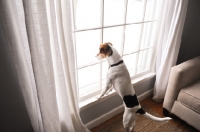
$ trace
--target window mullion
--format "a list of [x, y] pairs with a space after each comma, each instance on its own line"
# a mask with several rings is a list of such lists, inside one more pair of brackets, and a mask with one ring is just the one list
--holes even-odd
[[[114, 25], [104, 26], [103, 28], [108, 28], [116, 27], [128, 25], [139, 24], [145, 23], [154, 22], [158, 20], [148, 20], [150, 21], [137, 22], [122, 24]], [[94, 27], [94, 28], [80, 29], [72, 31], [75, 32], [80, 32], [85, 31], [94, 30], [103, 29], [101, 28], [103, 27]]]
[[138, 74], [137, 73], [138, 59], [139, 61], [140, 48], [142, 40], [143, 32], [144, 24], [142, 24], [140, 36], [139, 43], [139, 47], [138, 45], [139, 50], [137, 54], [136, 55], [136, 66], [133, 68], [135, 68], [134, 71], [134, 75]]
[[140, 50], [129, 53], [122, 55], [125, 56], [137, 53], [140, 51], [142, 51], [147, 50], [155, 47], [151, 46], [149, 47], [148, 47], [141, 49]]
[[[136, 58], [137, 60], [136, 61], [136, 65], [134, 71], [134, 75], [138, 74], [137, 73], [137, 68], [139, 57], [140, 50], [141, 46], [142, 39], [144, 27], [144, 23], [142, 25], [140, 37], [139, 44], [138, 48], [139, 46], [139, 51]], [[143, 21], [141, 22], [144, 22], [145, 16], [146, 9], [147, 1], [148, 0], [145, 0], [145, 6], [144, 4], [145, 9], [144, 7], [143, 17]]]
[[[101, 22], [101, 38], [100, 43], [103, 43], [103, 33], [104, 19], [104, 0], [101, 0], [101, 20], [100, 18]], [[103, 60], [101, 60], [100, 65], [100, 77], [99, 86], [101, 90], [102, 88], [102, 73], [103, 69], [102, 71]]]
[[125, 12], [124, 19], [124, 23], [125, 25], [123, 27], [123, 33], [122, 36], [123, 34], [122, 42], [121, 55], [123, 56], [124, 51], [125, 37], [126, 23], [127, 10], [128, 0], [125, 0], [125, 4], [124, 9], [125, 7], [125, 11], [124, 14]]
[[[75, 72], [76, 76], [76, 81], [78, 89], [77, 88], [78, 94], [79, 97], [79, 87], [78, 72], [78, 68], [77, 57], [77, 53], [76, 48], [77, 50], [76, 45], [77, 47], [76, 42], [76, 36], [74, 31], [73, 34], [73, 38], [74, 44], [74, 48], [75, 62], [75, 70], [76, 68]], [[75, 9], [77, 2], [77, 0], [76, 1], [72, 1], [72, 5], [73, 5], [72, 9], [73, 15], [73, 30], [76, 30], [76, 21], [75, 17], [76, 13], [75, 15], [76, 11], [76, 7]]]

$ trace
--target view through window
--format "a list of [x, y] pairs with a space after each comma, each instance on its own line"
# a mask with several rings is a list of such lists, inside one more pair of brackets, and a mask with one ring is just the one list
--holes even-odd
[[152, 55], [155, 47], [153, 42], [154, 40], [157, 21], [158, 8], [159, 4], [159, 0], [76, 0], [73, 2], [74, 6], [74, 22], [75, 46], [77, 63], [77, 67], [79, 90], [79, 95], [80, 99], [83, 99], [98, 94], [105, 83], [106, 75], [109, 66], [106, 59], [102, 60], [97, 60], [95, 57], [99, 50], [99, 44], [106, 42], [111, 42], [118, 51], [122, 57], [127, 67], [132, 78], [150, 72], [151, 66]]

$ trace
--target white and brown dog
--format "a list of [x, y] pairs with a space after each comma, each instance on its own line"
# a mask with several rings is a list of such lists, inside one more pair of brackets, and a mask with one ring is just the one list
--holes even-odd
[[124, 128], [126, 132], [129, 132], [134, 130], [135, 121], [138, 114], [141, 114], [153, 120], [158, 121], [167, 121], [172, 119], [168, 117], [163, 118], [159, 118], [149, 114], [142, 109], [137, 99], [133, 86], [132, 87], [130, 76], [126, 66], [123, 62], [122, 58], [121, 57], [117, 51], [112, 45], [111, 43], [105, 43], [100, 45], [99, 52], [96, 57], [100, 59], [106, 58], [110, 66], [110, 67], [107, 73], [106, 84], [106, 85], [97, 98], [99, 99], [107, 93], [112, 87], [112, 85], [118, 94], [123, 100], [123, 102], [125, 109], [123, 116], [123, 122]]

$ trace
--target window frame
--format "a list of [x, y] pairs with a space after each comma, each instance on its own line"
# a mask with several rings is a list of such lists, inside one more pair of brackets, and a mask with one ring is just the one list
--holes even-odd
[[[123, 24], [118, 24], [114, 25], [104, 26], [104, 1], [106, 0], [101, 0], [101, 6], [100, 4], [101, 14], [100, 12], [101, 18], [101, 26], [99, 27], [90, 28], [80, 29], [76, 29], [75, 25], [76, 25], [75, 13], [76, 11], [75, 6], [77, 6], [73, 3], [75, 3], [79, 0], [75, 0], [75, 2], [72, 0], [73, 14], [73, 33], [75, 58], [76, 68], [76, 77], [78, 89], [79, 91], [78, 70], [80, 69], [92, 66], [98, 64], [100, 64], [100, 78], [99, 87], [100, 89], [94, 92], [82, 97], [79, 97], [79, 101], [83, 101], [89, 98], [93, 97], [97, 95], [101, 92], [103, 84], [102, 83], [102, 68], [103, 62], [105, 62], [108, 60], [104, 59], [99, 61], [99, 60], [96, 61], [89, 64], [81, 65], [83, 66], [78, 66], [77, 59], [77, 55], [76, 48], [77, 50], [76, 39], [76, 33], [79, 32], [94, 30], [100, 30], [100, 34], [101, 34], [100, 38], [100, 43], [103, 43], [103, 36], [104, 30], [105, 28], [109, 28], [123, 26], [122, 40], [121, 51], [117, 51], [121, 54], [122, 59], [125, 56], [130, 55], [135, 53], [137, 54], [137, 58], [136, 62], [137, 62], [135, 70], [136, 70], [135, 72], [136, 74], [133, 76], [131, 76], [131, 80], [137, 79], [138, 78], [149, 73], [153, 73], [156, 71], [154, 70], [155, 64], [155, 60], [154, 53], [156, 46], [154, 42], [152, 46], [141, 49], [140, 48], [136, 51], [130, 53], [124, 54], [125, 37], [126, 25], [142, 24], [140, 36], [139, 41], [139, 45], [137, 46], [141, 47], [142, 38], [143, 34], [144, 28], [145, 23], [150, 23], [157, 22], [157, 20], [155, 19], [145, 21], [145, 14], [147, 7], [147, 1], [149, 0], [143, 0], [145, 1], [144, 4], [143, 17], [141, 22], [138, 22], [126, 23], [127, 14], [128, 0], [124, 0], [125, 2], [124, 7], [125, 11], [124, 20]], [[142, 51], [149, 50], [147, 49], [152, 49], [152, 53], [150, 59], [151, 62], [150, 63], [149, 69], [137, 74], [137, 69], [138, 62], [139, 58], [139, 53]], [[157, 28], [157, 26], [155, 30], [156, 32]]]

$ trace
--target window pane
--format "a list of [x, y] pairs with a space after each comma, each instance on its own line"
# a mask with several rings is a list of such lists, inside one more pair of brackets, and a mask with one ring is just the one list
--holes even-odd
[[131, 53], [138, 50], [139, 48], [139, 43], [141, 34], [141, 30], [142, 24], [135, 24], [133, 25], [128, 25], [126, 26], [125, 37], [124, 52], [124, 54]]
[[125, 20], [124, 15], [125, 15], [124, 10], [125, 12], [124, 5], [125, 4], [124, 0], [104, 0], [104, 26], [113, 25], [119, 24], [123, 24], [124, 22], [124, 18]]
[[137, 61], [136, 63], [137, 59], [137, 53], [135, 53], [133, 54], [127, 55], [123, 57], [124, 62], [126, 65], [129, 72], [130, 76], [134, 76], [135, 74], [136, 69], [136, 65]]
[[140, 22], [143, 21], [144, 12], [145, 0], [128, 0], [127, 10], [127, 14], [126, 23]]
[[156, 22], [148, 22], [150, 23], [146, 23], [144, 24], [143, 33], [141, 44], [140, 50], [141, 49], [143, 49], [148, 47], [152, 47], [154, 45], [155, 35], [156, 26]]
[[104, 86], [106, 82], [106, 78], [109, 67], [109, 65], [107, 61], [106, 61], [102, 63], [102, 88]]
[[106, 61], [102, 63], [102, 79], [106, 79], [107, 72], [109, 68], [109, 65], [107, 61]]
[[75, 13], [77, 14], [75, 14], [76, 20], [76, 29], [82, 29], [94, 27], [100, 27], [101, 25], [100, 15], [101, 13], [100, 14], [101, 9], [100, 5], [101, 0], [77, 0], [76, 6], [75, 10], [76, 9]]
[[100, 64], [96, 64], [98, 65], [91, 66], [81, 69], [78, 70], [78, 76], [79, 86], [79, 90], [80, 96], [84, 96], [83, 95], [91, 93], [95, 91], [99, 90], [99, 86], [100, 74]]
[[104, 29], [103, 42], [111, 42], [113, 45], [117, 50], [120, 55], [121, 53], [122, 42], [123, 30], [123, 26], [117, 26], [119, 27], [105, 28]]
[[88, 31], [78, 32], [76, 34], [76, 42], [77, 56], [77, 60], [78, 66], [84, 65], [89, 63], [97, 61], [96, 57], [95, 57], [98, 52], [99, 52], [100, 38], [100, 30], [92, 30]]
[[160, 0], [147, 0], [146, 8], [145, 15], [145, 21], [150, 20], [158, 19], [157, 18], [158, 13], [157, 9], [158, 11], [158, 6], [160, 2]]
[[139, 53], [139, 57], [137, 67], [137, 73], [142, 73], [140, 72], [146, 71], [150, 69], [150, 61], [152, 57], [152, 49], [147, 49], [149, 50], [140, 51]]

